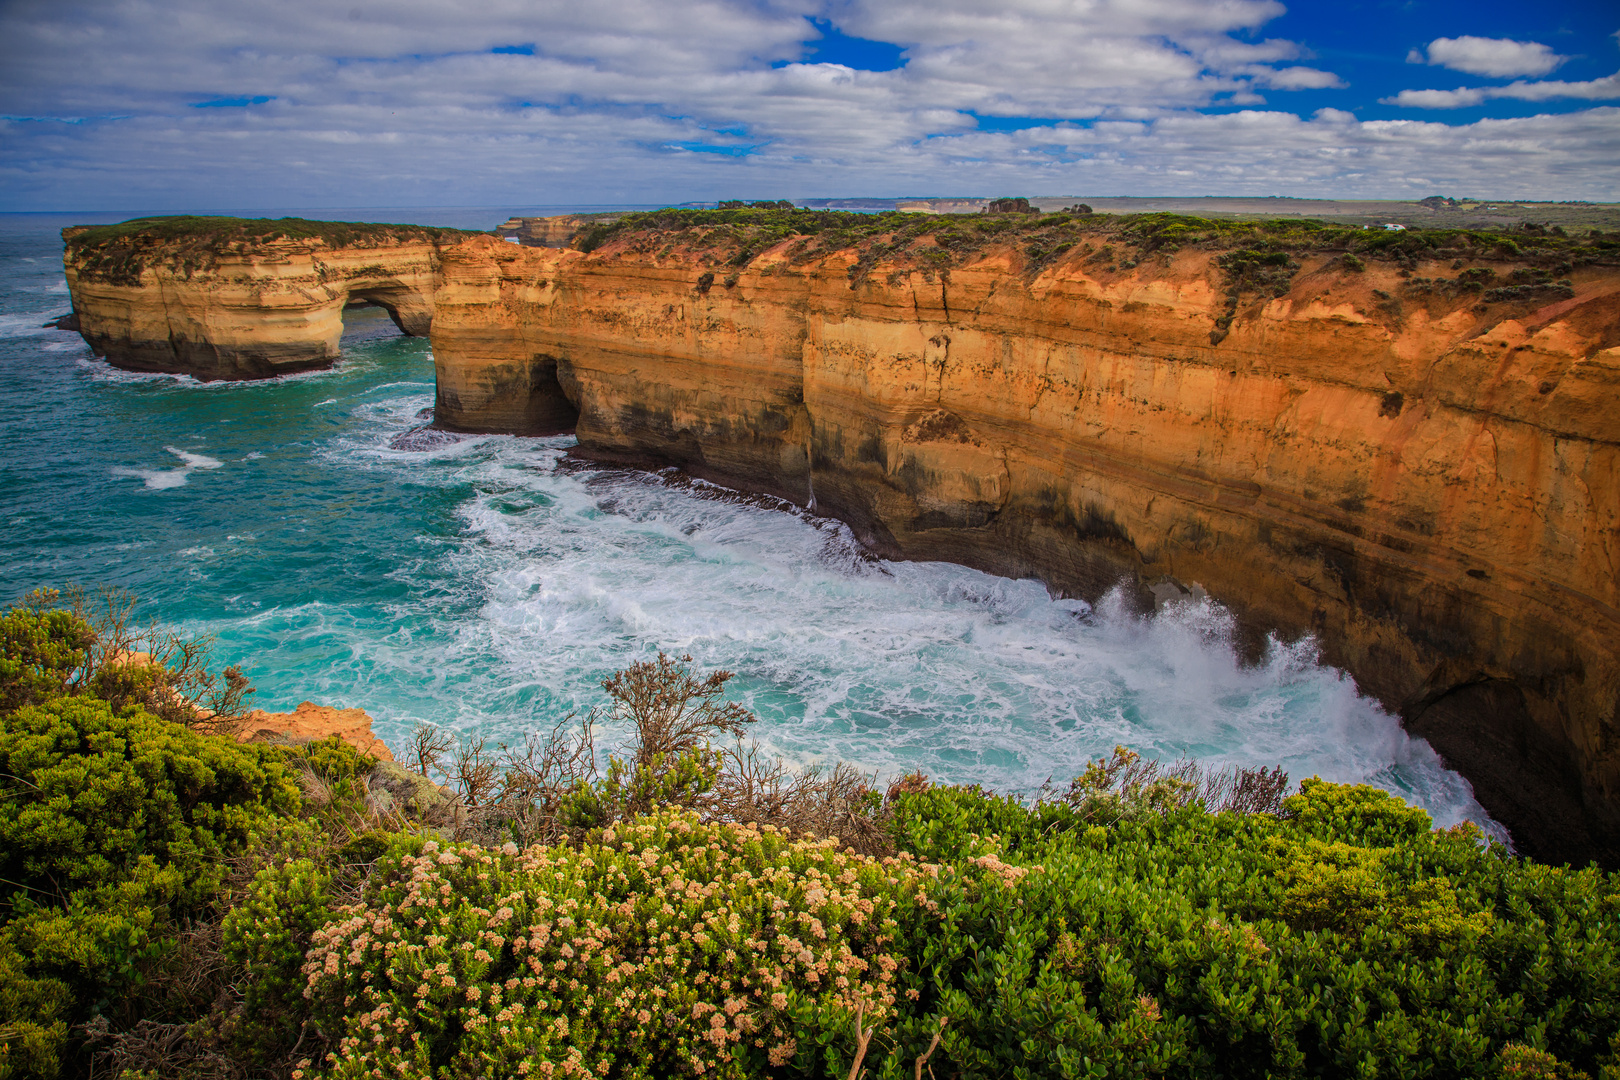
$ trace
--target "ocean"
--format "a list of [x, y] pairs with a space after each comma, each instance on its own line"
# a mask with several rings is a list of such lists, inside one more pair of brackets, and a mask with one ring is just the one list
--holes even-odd
[[[1427, 809], [1441, 826], [1472, 819], [1502, 837], [1461, 778], [1305, 641], [1273, 643], [1258, 665], [1239, 661], [1227, 610], [1208, 600], [1138, 616], [1116, 601], [1053, 600], [1038, 582], [1008, 580], [952, 565], [873, 559], [841, 524], [774, 500], [745, 497], [677, 474], [585, 467], [567, 457], [572, 438], [473, 437], [418, 453], [389, 448], [433, 403], [430, 342], [400, 336], [379, 308], [347, 312], [342, 361], [332, 370], [260, 382], [215, 383], [121, 372], [94, 358], [78, 335], [41, 325], [69, 310], [58, 232], [63, 225], [122, 220], [131, 214], [0, 215], [0, 368], [6, 388], [0, 473], [0, 601], [42, 586], [116, 586], [139, 596], [142, 617], [214, 638], [217, 664], [240, 663], [256, 687], [255, 706], [283, 712], [303, 701], [365, 709], [395, 748], [419, 721], [509, 744], [603, 703], [602, 678], [660, 650], [735, 673], [729, 694], [758, 714], [753, 739], [796, 765], [844, 760], [882, 779], [918, 768], [940, 782], [971, 783], [1031, 797], [1048, 781], [1059, 787], [1116, 744], [1166, 759], [1192, 757], [1214, 766], [1282, 766], [1292, 777], [1375, 784]], [[514, 213], [564, 213], [564, 207], [255, 212], [490, 228]], [[609, 750], [623, 734], [608, 729], [598, 745]]]

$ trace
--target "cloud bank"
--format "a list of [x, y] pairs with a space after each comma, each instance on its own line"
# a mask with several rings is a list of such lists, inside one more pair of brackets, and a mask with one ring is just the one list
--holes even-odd
[[[1605, 105], [1556, 115], [1472, 121], [1361, 120], [1341, 108], [1289, 109], [1288, 96], [1344, 89], [1350, 81], [1297, 42], [1265, 33], [1285, 9], [1273, 0], [837, 0], [808, 4], [776, 0], [593, 0], [489, 0], [475, 8], [436, 0], [122, 0], [13, 0], [0, 11], [0, 183], [10, 208], [151, 208], [628, 203], [710, 198], [924, 193], [1195, 194], [1404, 197], [1443, 190], [1565, 198], [1615, 198], [1620, 111]], [[1425, 61], [1470, 72], [1548, 73], [1562, 58], [1535, 43], [1461, 37], [1431, 41]], [[1520, 83], [1476, 90], [1402, 92], [1395, 103], [1442, 109], [1499, 98], [1616, 97], [1611, 80]], [[854, 60], [861, 39], [896, 59], [875, 71]]]

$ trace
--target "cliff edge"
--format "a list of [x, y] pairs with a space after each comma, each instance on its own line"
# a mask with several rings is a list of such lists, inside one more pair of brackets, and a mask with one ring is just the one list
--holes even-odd
[[331, 362], [346, 299], [388, 303], [405, 329], [431, 330], [437, 377], [435, 426], [473, 432], [576, 433], [582, 457], [680, 469], [744, 490], [770, 493], [842, 518], [879, 554], [963, 563], [1092, 599], [1122, 582], [1145, 605], [1201, 586], [1239, 615], [1246, 650], [1258, 657], [1268, 635], [1307, 636], [1473, 782], [1478, 799], [1539, 858], [1620, 861], [1620, 233], [1565, 236], [1560, 229], [1374, 231], [1313, 221], [1221, 222], [1170, 215], [872, 215], [749, 209], [664, 212], [546, 225], [547, 248], [432, 230], [335, 236], [201, 234], [175, 226], [68, 232], [69, 281], [86, 338], [122, 366], [236, 378]]
[[1567, 238], [1549, 234], [1372, 233], [1317, 223], [1259, 226], [1152, 215], [1103, 221], [1056, 216], [1012, 224], [890, 215], [801, 234], [795, 213], [757, 219], [664, 211], [586, 230], [568, 251], [473, 240], [444, 252], [434, 331], [438, 424], [464, 430], [544, 433], [574, 427], [584, 457], [667, 466], [746, 490], [768, 492], [843, 518], [878, 553], [955, 561], [1093, 599], [1123, 579], [1145, 598], [1200, 585], [1236, 611], [1256, 652], [1267, 634], [1316, 635], [1327, 661], [1345, 668], [1474, 783], [1478, 797], [1532, 853], [1551, 859], [1617, 856], [1620, 823], [1620, 237]]

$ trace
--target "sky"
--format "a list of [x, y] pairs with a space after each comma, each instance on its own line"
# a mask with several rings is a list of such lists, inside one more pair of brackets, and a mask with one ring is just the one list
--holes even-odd
[[660, 204], [692, 200], [924, 196], [1274, 195], [1307, 198], [1462, 198], [1620, 201], [1620, 3], [1360, 0], [458, 0], [0, 0], [0, 210], [200, 211], [223, 208]]

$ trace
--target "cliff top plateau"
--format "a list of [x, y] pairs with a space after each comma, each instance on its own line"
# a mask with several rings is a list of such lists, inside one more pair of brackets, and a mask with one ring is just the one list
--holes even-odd
[[1574, 234], [1562, 227], [1527, 223], [1504, 229], [1448, 227], [1383, 231], [1310, 218], [1220, 219], [1161, 212], [1121, 216], [1062, 212], [1024, 215], [926, 214], [897, 211], [869, 213], [750, 207], [721, 210], [672, 209], [625, 214], [608, 221], [581, 221], [570, 246], [589, 253], [616, 239], [665, 237], [696, 248], [727, 248], [732, 264], [743, 266], [767, 248], [795, 236], [811, 241], [790, 254], [797, 261], [847, 248], [859, 249], [863, 262], [900, 262], [937, 270], [985, 254], [997, 244], [1022, 249], [1024, 273], [1036, 272], [1062, 259], [1082, 238], [1112, 241], [1126, 248], [1116, 263], [1132, 265], [1151, 254], [1171, 254], [1189, 246], [1223, 251], [1249, 247], [1292, 254], [1341, 252], [1404, 263], [1443, 257], [1526, 264], [1547, 269], [1593, 265], [1620, 265], [1620, 234], [1591, 229]]
[[218, 216], [180, 215], [141, 218], [105, 225], [64, 228], [65, 260], [74, 264], [82, 276], [119, 284], [138, 284], [143, 269], [160, 265], [188, 274], [205, 265], [213, 266], [220, 255], [267, 255], [276, 251], [349, 248], [390, 248], [409, 243], [446, 243], [481, 234], [458, 229], [417, 225], [317, 221], [293, 217], [249, 219]]
[[[1065, 196], [1032, 196], [1027, 200], [1036, 210], [1053, 212], [1078, 203], [1090, 205], [1095, 211], [1119, 215], [1161, 212], [1250, 219], [1309, 218], [1359, 226], [1398, 223], [1408, 227], [1450, 227], [1485, 228], [1515, 226], [1527, 221], [1549, 227], [1555, 225], [1574, 230], [1620, 228], [1620, 204], [1431, 196], [1420, 200], [1351, 200], [1200, 196], [1194, 197], [1069, 195]], [[988, 197], [949, 197], [854, 200], [803, 200], [804, 204], [820, 209], [898, 210], [925, 213], [978, 213], [993, 200]]]

